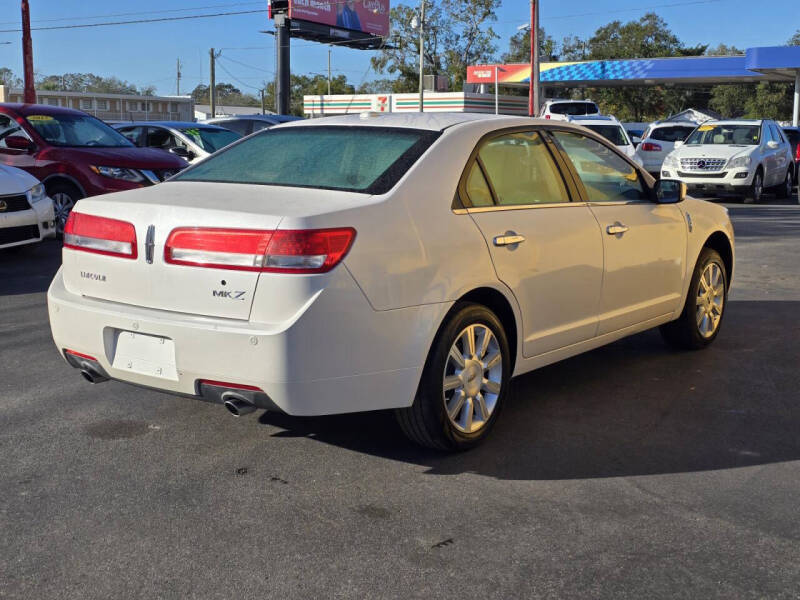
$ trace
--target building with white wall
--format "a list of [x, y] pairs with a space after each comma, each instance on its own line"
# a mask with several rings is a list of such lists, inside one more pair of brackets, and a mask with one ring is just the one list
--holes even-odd
[[[190, 96], [149, 96], [122, 94], [41, 90], [36, 90], [37, 103], [81, 110], [104, 120], [117, 121], [169, 120], [194, 121], [194, 102]], [[0, 85], [0, 102], [23, 102], [23, 90]]]
[[[419, 112], [419, 96], [416, 92], [402, 94], [373, 94], [304, 96], [304, 115], [312, 117], [356, 113], [367, 111], [386, 112]], [[528, 100], [526, 96], [498, 95], [467, 92], [425, 92], [423, 98], [424, 112], [472, 112], [494, 114], [496, 109], [499, 114], [528, 116]]]

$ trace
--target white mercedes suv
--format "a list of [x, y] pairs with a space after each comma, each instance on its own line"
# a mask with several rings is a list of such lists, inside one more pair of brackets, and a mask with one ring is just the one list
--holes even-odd
[[759, 202], [765, 189], [773, 189], [780, 199], [792, 196], [794, 165], [791, 147], [780, 127], [772, 120], [731, 120], [727, 121], [710, 121], [701, 125], [687, 137], [685, 143], [675, 142], [675, 149], [663, 160], [661, 177], [677, 179], [686, 183], [690, 192], [699, 194], [722, 195], [730, 194], [742, 196], [753, 202]]
[[239, 141], [156, 187], [82, 199], [66, 224], [62, 266], [47, 292], [51, 327], [57, 350], [92, 383], [114, 379], [225, 405], [235, 416], [261, 408], [300, 416], [393, 409], [405, 434], [421, 444], [442, 449], [463, 449], [477, 444], [490, 432], [506, 401], [511, 377], [659, 325], [667, 342], [690, 350], [708, 346], [720, 332], [734, 266], [733, 231], [725, 208], [684, 196], [685, 187], [674, 179], [657, 182], [605, 138], [565, 122], [468, 114], [367, 114], [283, 124]]

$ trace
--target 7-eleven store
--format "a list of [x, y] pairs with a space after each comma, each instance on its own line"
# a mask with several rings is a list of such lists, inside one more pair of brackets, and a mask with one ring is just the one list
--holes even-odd
[[[304, 96], [304, 114], [310, 117], [357, 113], [368, 111], [385, 112], [419, 112], [419, 94], [411, 94], [377, 94]], [[497, 99], [497, 112], [502, 114], [527, 116], [528, 112], [528, 101], [526, 96], [514, 96], [487, 94], [463, 92], [424, 92], [424, 112], [465, 112], [495, 114]]]

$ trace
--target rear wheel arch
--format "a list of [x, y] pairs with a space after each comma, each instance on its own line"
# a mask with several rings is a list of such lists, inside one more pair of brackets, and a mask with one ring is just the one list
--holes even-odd
[[472, 290], [460, 297], [442, 321], [442, 327], [448, 322], [453, 311], [460, 305], [464, 303], [474, 303], [484, 306], [493, 312], [501, 322], [507, 338], [511, 356], [511, 373], [513, 373], [518, 349], [518, 335], [517, 318], [510, 301], [504, 294], [495, 288], [487, 287], [481, 287]]
[[703, 247], [714, 249], [719, 254], [723, 261], [726, 269], [727, 283], [728, 287], [730, 287], [734, 264], [733, 263], [733, 250], [732, 245], [727, 235], [721, 231], [717, 231], [710, 235], [703, 245]]

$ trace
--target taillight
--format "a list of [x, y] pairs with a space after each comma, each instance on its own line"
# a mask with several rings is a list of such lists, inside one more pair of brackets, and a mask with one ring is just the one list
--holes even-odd
[[798, 144], [798, 145], [796, 148], [796, 160], [800, 161], [800, 144]]
[[204, 384], [212, 386], [219, 387], [249, 391], [253, 391], [264, 392], [261, 388], [255, 386], [225, 382], [214, 380], [199, 380], [199, 384]]
[[133, 224], [124, 221], [76, 212], [72, 210], [65, 225], [64, 234], [64, 247], [77, 250], [131, 259], [137, 259], [137, 244], [135, 228]]
[[544, 118], [548, 120], [551, 119], [551, 115], [547, 114], [546, 114]]
[[90, 355], [85, 354], [69, 349], [65, 349], [65, 353], [80, 358], [89, 360], [97, 362], [96, 358]]
[[662, 147], [658, 144], [657, 144], [650, 142], [645, 142], [640, 145], [641, 150], [644, 151], [662, 151]]
[[353, 228], [345, 228], [310, 230], [280, 230], [274, 231], [235, 229], [197, 228], [178, 228], [171, 232], [165, 244], [164, 258], [167, 263], [179, 265], [264, 272], [299, 273], [321, 273], [329, 271], [341, 261], [350, 249], [356, 233]]

